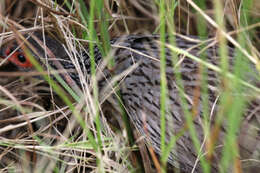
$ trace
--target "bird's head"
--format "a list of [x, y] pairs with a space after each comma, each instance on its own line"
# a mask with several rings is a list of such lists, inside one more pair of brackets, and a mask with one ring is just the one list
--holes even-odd
[[65, 52], [64, 48], [61, 43], [47, 35], [44, 35], [40, 32], [34, 32], [36, 33], [22, 35], [26, 41], [20, 41], [23, 39], [15, 39], [1, 46], [0, 51], [0, 57], [5, 59], [9, 62], [16, 66], [19, 70], [24, 71], [29, 71], [33, 70], [34, 67], [29, 57], [29, 56], [33, 56], [34, 59], [41, 64], [45, 61], [40, 58], [48, 57], [49, 59], [53, 59], [54, 57], [60, 59], [67, 57], [66, 50]]
[[[47, 69], [56, 70], [60, 73], [62, 78], [67, 81], [73, 81], [80, 85], [80, 79], [78, 73], [77, 75], [77, 70], [84, 70], [84, 74], [85, 76], [90, 74], [90, 59], [88, 55], [85, 50], [81, 52], [74, 52], [70, 57], [62, 44], [58, 41], [52, 37], [47, 35], [44, 35], [40, 32], [36, 32], [30, 35], [28, 34], [24, 35], [25, 41], [19, 41], [23, 39], [16, 39], [1, 46], [0, 51], [0, 58], [4, 58], [7, 61], [13, 64], [20, 71], [27, 72], [36, 71], [32, 62], [34, 60], [41, 65], [43, 70]], [[79, 65], [77, 69], [71, 58], [75, 58]], [[102, 55], [98, 54], [97, 62], [101, 61], [101, 56]], [[39, 73], [33, 73], [37, 78]], [[74, 57], [74, 53], [77, 55]]]
[[33, 66], [31, 62], [25, 54], [25, 52], [21, 49], [23, 48], [19, 48], [19, 44], [18, 46], [17, 42], [13, 41], [13, 42], [10, 43], [10, 42], [2, 47], [1, 46], [0, 53], [0, 57], [6, 59], [7, 59], [7, 61], [12, 63], [12, 64], [16, 66], [20, 69], [26, 70], [26, 69], [28, 70], [32, 68], [33, 68]]

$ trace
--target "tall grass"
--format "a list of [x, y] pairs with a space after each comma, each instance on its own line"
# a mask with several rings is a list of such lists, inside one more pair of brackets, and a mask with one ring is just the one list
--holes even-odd
[[[33, 129], [29, 134], [11, 141], [6, 136], [0, 142], [1, 150], [8, 153], [10, 148], [19, 150], [22, 157], [15, 162], [10, 162], [6, 165], [0, 160], [0, 164], [4, 165], [2, 170], [11, 172], [20, 167], [25, 172], [31, 163], [41, 166], [32, 168], [36, 172], [50, 171], [57, 172], [66, 172], [68, 168], [83, 171], [83, 169], [99, 172], [141, 172], [150, 170], [143, 170], [142, 166], [150, 162], [134, 154], [130, 156], [137, 147], [133, 143], [130, 124], [125, 117], [114, 115], [114, 119], [119, 120], [119, 127], [108, 124], [101, 107], [97, 75], [99, 70], [95, 63], [95, 45], [99, 48], [103, 58], [111, 59], [110, 36], [118, 36], [122, 33], [137, 32], [143, 28], [137, 28], [132, 31], [135, 26], [131, 26], [132, 18], [139, 24], [160, 34], [160, 68], [161, 82], [160, 107], [161, 147], [160, 166], [156, 171], [167, 172], [167, 161], [170, 154], [176, 147], [176, 142], [184, 133], [189, 133], [204, 173], [211, 173], [211, 167], [213, 151], [218, 145], [218, 140], [222, 140], [223, 144], [219, 166], [221, 172], [228, 172], [231, 166], [236, 173], [242, 171], [237, 137], [247, 106], [248, 100], [245, 93], [249, 90], [256, 95], [259, 95], [259, 89], [248, 82], [244, 71], [252, 71], [251, 65], [259, 67], [259, 60], [253, 57], [259, 56], [259, 51], [252, 46], [260, 42], [256, 36], [258, 31], [254, 28], [244, 31], [240, 30], [260, 22], [250, 11], [256, 2], [252, 0], [244, 1], [238, 6], [234, 1], [229, 1], [234, 6], [229, 6], [221, 1], [213, 0], [211, 12], [215, 15], [208, 16], [207, 10], [210, 6], [206, 0], [202, 0], [197, 2], [189, 0], [185, 1], [173, 1], [163, 0], [149, 1], [150, 5], [143, 4], [136, 0], [129, 4], [125, 2], [120, 3], [115, 1], [107, 2], [100, 0], [93, 0], [86, 2], [82, 0], [72, 1], [64, 1], [63, 7], [52, 0], [48, 1], [52, 6], [46, 3], [43, 7], [48, 12], [46, 17], [41, 15], [52, 27], [62, 40], [65, 40], [67, 49], [73, 59], [78, 54], [77, 47], [84, 47], [78, 38], [88, 42], [88, 54], [91, 60], [91, 75], [90, 82], [85, 80], [84, 69], [77, 68], [82, 81], [82, 92], [77, 92], [63, 80], [60, 76], [56, 75], [56, 79], [66, 91], [62, 89], [51, 79], [47, 75], [43, 76], [64, 103], [60, 108], [55, 102], [56, 98], [52, 99], [54, 111], [49, 112], [41, 109], [41, 113], [53, 120], [48, 127], [52, 134], [42, 127], [34, 133]], [[178, 134], [171, 137], [170, 141], [166, 143], [166, 131], [169, 124], [167, 114], [168, 107], [167, 103], [168, 97], [166, 73], [166, 58], [165, 48], [170, 48], [172, 57], [172, 67], [176, 74], [176, 82], [178, 86], [182, 108], [186, 121], [184, 127]], [[211, 64], [207, 59], [206, 53], [201, 53], [199, 57], [194, 56], [176, 47], [175, 38], [176, 30], [189, 33], [195, 33], [200, 39], [215, 36], [219, 46], [220, 65]], [[201, 85], [194, 89], [194, 104], [191, 111], [188, 107], [182, 76], [179, 72], [178, 55], [184, 55], [200, 64], [198, 72], [200, 76], [198, 80]], [[33, 124], [34, 120], [41, 123], [37, 118], [40, 105], [35, 105], [32, 100], [29, 105], [33, 105], [29, 109], [21, 104], [22, 100], [19, 96], [19, 101], [15, 100], [16, 91], [12, 90], [8, 91], [1, 87], [0, 110], [15, 109], [25, 116], [30, 114], [19, 127]], [[215, 70], [220, 77], [218, 105], [214, 124], [210, 124], [213, 108], [209, 104], [208, 82], [207, 69]], [[230, 62], [227, 49], [228, 41], [235, 42], [229, 38], [230, 30], [238, 30], [235, 52], [234, 61]], [[193, 121], [200, 115], [202, 119], [204, 141], [201, 143]], [[150, 14], [155, 21], [151, 24], [149, 15], [143, 15], [137, 3], [151, 9], [158, 14]], [[67, 119], [63, 133], [56, 126], [60, 119]], [[0, 18], [0, 22], [10, 25], [16, 23], [7, 19], [7, 15]], [[27, 55], [40, 72], [44, 71], [28, 52]], [[38, 160], [24, 159], [28, 152], [38, 156]], [[201, 97], [202, 105], [202, 116], [196, 107]], [[228, 8], [239, 6], [231, 13], [225, 13]], [[223, 137], [219, 131], [224, 127], [227, 133]], [[106, 65], [113, 70], [113, 60]], [[1, 127], [0, 132], [6, 132], [5, 127]], [[42, 4], [35, 3], [37, 7], [42, 8]], [[62, 13], [54, 14], [49, 9]], [[207, 45], [202, 45], [200, 50], [204, 50]], [[61, 118], [51, 118], [56, 114]], [[27, 145], [24, 139], [32, 142]], [[126, 8], [124, 7], [132, 7], [132, 11]], [[148, 155], [148, 151], [140, 151]], [[126, 140], [128, 138], [130, 142], [121, 142]], [[17, 24], [18, 29], [23, 29]], [[72, 16], [66, 16], [69, 12]], [[4, 29], [13, 30], [9, 27]], [[145, 16], [147, 20], [142, 21]], [[154, 25], [157, 21], [159, 25]], [[121, 104], [121, 109], [125, 108]]]

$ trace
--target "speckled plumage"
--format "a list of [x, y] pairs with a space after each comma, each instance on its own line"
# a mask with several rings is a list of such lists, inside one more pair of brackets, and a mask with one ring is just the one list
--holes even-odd
[[[133, 124], [136, 128], [145, 138], [148, 145], [152, 145], [156, 153], [160, 153], [160, 57], [159, 35], [133, 35], [111, 40], [112, 49], [114, 50], [113, 56], [115, 64], [113, 70], [103, 69], [104, 77], [98, 82], [101, 88], [106, 86], [111, 76], [120, 74], [128, 68], [137, 63], [137, 67], [124, 77], [120, 83], [120, 89], [124, 106]], [[186, 120], [184, 114], [184, 108], [181, 101], [180, 86], [176, 81], [177, 72], [182, 77], [183, 89], [185, 99], [188, 103], [186, 109], [191, 113], [195, 98], [194, 96], [196, 88], [200, 88], [201, 82], [199, 70], [199, 63], [189, 58], [178, 55], [175, 61], [179, 63], [177, 66], [173, 63], [170, 49], [166, 48], [166, 73], [168, 93], [166, 120], [166, 143], [169, 143], [171, 137], [177, 134], [184, 129]], [[260, 126], [260, 102], [259, 98], [251, 102], [245, 114], [238, 140], [241, 159], [248, 159], [253, 157], [254, 153], [260, 152], [260, 140], [259, 129], [255, 128], [255, 136], [246, 129]], [[197, 155], [188, 131], [186, 130], [178, 139], [175, 146], [170, 155], [168, 160], [171, 165], [178, 167], [185, 172], [191, 172], [197, 159]], [[218, 97], [221, 96], [221, 80], [218, 73], [210, 69], [206, 69], [208, 100], [208, 107], [209, 111], [205, 114], [209, 117], [212, 110], [211, 125], [215, 120], [215, 115], [219, 108], [215, 106], [213, 111], [213, 106]], [[61, 63], [65, 69], [75, 69], [74, 66], [66, 55], [64, 50], [58, 42], [52, 40], [48, 37], [46, 44], [56, 56], [56, 58], [64, 59]], [[180, 37], [175, 38], [177, 47], [186, 50], [191, 54], [200, 57], [200, 47], [197, 46], [198, 42], [194, 36], [187, 39]], [[202, 125], [202, 118], [203, 110], [202, 97], [205, 93], [201, 89], [197, 107], [195, 107], [198, 113], [193, 122], [195, 127], [200, 144], [202, 144], [205, 136]], [[219, 139], [216, 144], [217, 146], [214, 153], [212, 161], [212, 172], [218, 172], [218, 161], [221, 157], [221, 153], [222, 147], [218, 145], [223, 144], [221, 141], [224, 137], [226, 132], [225, 122], [220, 128]], [[218, 65], [220, 60], [218, 56], [217, 46], [213, 45], [208, 48], [205, 52], [207, 62]], [[86, 73], [90, 74], [90, 59], [87, 52], [80, 52], [83, 56], [83, 61], [79, 60], [81, 68], [86, 69]], [[252, 72], [247, 71], [248, 75], [247, 81], [256, 84], [260, 83], [253, 76], [256, 71], [252, 70]], [[95, 59], [97, 64], [101, 63], [102, 57], [97, 47], [95, 49]], [[228, 48], [230, 63], [234, 65], [234, 49]], [[72, 79], [80, 86], [80, 80], [76, 73], [69, 73]], [[252, 170], [260, 168], [260, 164], [256, 164], [252, 163], [251, 167], [244, 169], [249, 172]], [[202, 172], [201, 164], [197, 163], [195, 172]], [[42, 55], [44, 51], [37, 46], [36, 47]], [[50, 65], [56, 69], [58, 68], [50, 61]], [[249, 146], [244, 139], [253, 144]], [[260, 159], [259, 153], [255, 159]], [[34, 45], [38, 45], [34, 42], [30, 41]], [[205, 152], [205, 147], [201, 150]], [[207, 45], [212, 43], [208, 41]], [[146, 131], [143, 127], [146, 126]]]

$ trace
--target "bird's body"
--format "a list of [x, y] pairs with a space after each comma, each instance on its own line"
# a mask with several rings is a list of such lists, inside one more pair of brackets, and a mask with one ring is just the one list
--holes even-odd
[[[200, 163], [196, 164], [199, 158], [187, 126], [187, 121], [185, 112], [189, 112], [188, 116], [193, 116], [193, 123], [201, 149], [202, 155], [206, 150], [206, 143], [212, 134], [206, 134], [205, 125], [203, 115], [207, 117], [210, 124], [209, 128], [213, 129], [215, 125], [216, 116], [220, 109], [217, 105], [219, 96], [221, 98], [221, 75], [212, 69], [204, 66], [204, 72], [201, 64], [195, 60], [172, 51], [165, 45], [166, 65], [167, 92], [166, 111], [166, 143], [167, 145], [173, 136], [179, 136], [170, 155], [168, 160], [171, 165], [178, 167], [185, 172], [191, 172], [194, 167], [195, 172], [203, 172]], [[149, 146], [151, 144], [156, 153], [160, 153], [160, 108], [161, 89], [160, 85], [161, 81], [160, 68], [160, 47], [158, 35], [144, 36], [128, 36], [115, 39], [110, 42], [112, 44], [114, 65], [112, 70], [108, 68], [102, 69], [103, 76], [99, 83], [100, 88], [107, 86], [112, 76], [119, 75], [128, 69], [133, 67], [129, 72], [121, 77], [120, 84], [120, 90], [124, 106], [133, 124], [140, 133], [146, 140]], [[239, 133], [238, 143], [241, 159], [248, 159], [252, 157], [254, 153], [259, 153], [260, 149], [259, 137], [260, 102], [259, 98], [253, 100], [254, 104], [248, 111], [244, 111], [244, 116], [241, 125], [241, 129]], [[220, 131], [217, 136], [214, 152], [211, 163], [212, 167], [212, 172], [218, 172], [218, 165], [221, 158], [221, 152], [223, 148], [223, 142], [228, 125], [223, 120], [223, 125], [219, 126]], [[175, 40], [177, 47], [197, 57], [201, 57], [203, 53], [200, 52], [201, 48], [198, 44], [199, 41], [191, 37], [188, 38], [176, 37]], [[64, 69], [75, 69], [74, 65], [70, 62], [68, 57], [64, 53], [65, 51], [60, 46], [53, 48], [56, 43], [46, 42], [46, 46], [51, 49], [56, 57], [69, 60], [67, 61], [60, 61]], [[205, 62], [218, 66], [220, 59], [218, 55], [218, 47], [213, 45], [208, 47], [204, 53], [205, 57]], [[90, 73], [90, 57], [85, 53], [79, 62], [88, 75]], [[234, 49], [228, 48], [229, 61], [232, 65], [235, 63], [234, 56]], [[101, 64], [102, 60], [101, 53], [95, 47], [95, 59], [97, 64]], [[253, 124], [252, 121], [256, 123], [254, 126], [259, 134], [254, 136], [246, 130]], [[71, 78], [80, 86], [80, 78], [74, 73], [70, 73]], [[246, 82], [251, 82], [258, 83], [249, 71], [249, 77]], [[254, 164], [249, 170], [260, 168], [259, 164]], [[222, 116], [228, 116], [229, 112], [225, 110]], [[249, 147], [247, 142], [255, 143]], [[206, 88], [201, 84], [206, 81]], [[58, 53], [64, 51], [61, 57]], [[54, 63], [49, 63], [53, 66], [57, 69]], [[181, 77], [180, 82], [178, 82], [178, 77]], [[201, 73], [205, 74], [203, 79]], [[175, 53], [176, 56], [171, 56]], [[248, 140], [245, 143], [244, 139]]]

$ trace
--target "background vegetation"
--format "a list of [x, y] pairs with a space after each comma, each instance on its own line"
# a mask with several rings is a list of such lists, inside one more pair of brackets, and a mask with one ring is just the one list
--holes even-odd
[[[115, 172], [145, 172], [160, 171], [160, 167], [156, 169], [152, 160], [148, 157], [149, 153], [144, 147], [144, 143], [140, 140], [133, 139], [129, 133], [126, 126], [132, 126], [123, 122], [127, 118], [115, 115], [112, 110], [100, 109], [101, 102], [97, 102], [99, 93], [95, 82], [99, 79], [93, 76], [93, 88], [85, 88], [82, 95], [74, 91], [70, 86], [63, 86], [63, 90], [54, 83], [53, 89], [42, 80], [17, 72], [11, 74], [1, 73], [0, 82], [0, 165], [1, 171], [12, 172], [54, 172], [86, 171]], [[12, 37], [11, 32], [17, 30], [25, 32], [37, 30], [44, 30], [66, 45], [71, 52], [76, 51], [77, 44], [73, 40], [80, 41], [82, 45], [88, 45], [93, 58], [92, 46], [97, 43], [101, 49], [104, 56], [109, 54], [109, 40], [115, 37], [131, 34], [148, 34], [152, 33], [169, 34], [198, 35], [201, 39], [212, 38], [220, 43], [220, 47], [224, 47], [228, 44], [234, 46], [227, 41], [227, 35], [237, 40], [240, 50], [245, 50], [253, 59], [255, 65], [259, 67], [260, 33], [260, 3], [255, 0], [242, 1], [238, 0], [217, 0], [213, 1], [207, 0], [194, 1], [186, 0], [127, 0], [123, 1], [113, 0], [104, 1], [100, 0], [77, 0], [73, 1], [51, 0], [1, 0], [0, 5], [0, 25], [1, 35], [0, 44], [8, 42], [8, 38]], [[231, 81], [223, 89], [224, 94], [220, 104], [224, 110], [237, 110], [242, 112], [247, 98], [243, 98], [231, 100], [232, 106], [227, 106], [233, 89], [238, 91], [242, 84]], [[237, 168], [237, 172], [241, 171], [238, 163], [230, 158], [236, 157], [236, 152], [230, 144], [223, 156], [222, 164], [224, 173], [231, 161]], [[233, 111], [228, 121], [233, 122], [226, 140], [232, 144], [233, 138], [237, 132], [241, 120], [236, 116], [240, 112]], [[8, 71], [17, 70], [12, 66], [1, 60], [0, 65], [1, 71]], [[238, 65], [234, 75], [238, 77], [242, 72]], [[166, 162], [167, 152], [164, 152], [160, 162]], [[259, 97], [259, 87], [251, 91]], [[208, 164], [204, 163], [204, 171], [208, 170]], [[224, 71], [226, 62], [219, 68]], [[219, 53], [225, 57], [226, 52]], [[92, 74], [96, 73], [93, 67]], [[244, 57], [244, 53], [238, 56]], [[162, 83], [162, 88], [166, 85]]]

